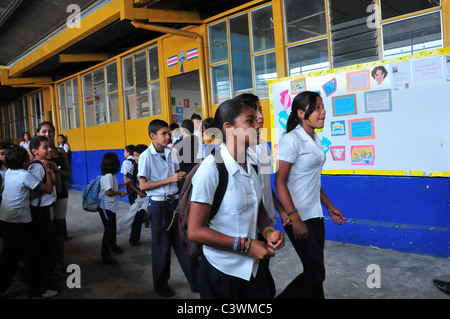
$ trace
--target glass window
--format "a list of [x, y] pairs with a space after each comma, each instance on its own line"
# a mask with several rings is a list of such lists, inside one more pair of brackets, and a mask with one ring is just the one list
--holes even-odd
[[289, 76], [299, 74], [326, 69], [330, 67], [328, 58], [328, 54], [327, 39], [310, 42], [305, 44], [289, 47], [287, 51], [288, 55], [288, 64]]
[[443, 42], [441, 28], [441, 15], [440, 11], [425, 14], [382, 25], [383, 45], [383, 58], [385, 59], [412, 54], [419, 51], [435, 49], [443, 47]]
[[136, 119], [136, 104], [134, 88], [134, 80], [133, 61], [133, 57], [130, 56], [122, 60], [123, 73], [124, 93], [124, 98], [125, 116], [126, 120]]
[[93, 90], [92, 73], [88, 73], [88, 74], [82, 76], [83, 90], [84, 110], [85, 126], [87, 127], [95, 125], [95, 114], [94, 109]]
[[158, 51], [157, 47], [153, 47], [148, 50], [149, 62], [149, 79], [150, 81], [154, 81], [159, 79], [159, 70], [158, 55]]
[[118, 86], [117, 69], [117, 65], [114, 61], [114, 63], [110, 64], [107, 66], [106, 66], [107, 86], [106, 88], [108, 93], [116, 91], [118, 91]]
[[93, 71], [94, 94], [94, 98], [95, 116], [96, 124], [104, 124], [108, 122], [107, 114], [106, 110], [105, 81], [105, 77], [104, 70], [105, 69], [101, 68]]
[[296, 0], [284, 0], [285, 31], [286, 35], [286, 43], [291, 43], [315, 37], [324, 35], [327, 33], [324, 1]]
[[39, 123], [43, 122], [45, 118], [44, 113], [42, 91], [40, 91], [35, 93], [30, 96], [30, 106], [31, 116], [32, 132], [36, 131], [39, 124]]
[[63, 83], [58, 85], [59, 114], [60, 122], [60, 126], [61, 130], [71, 129], [80, 127], [80, 120], [78, 98], [78, 82], [76, 78]]
[[14, 138], [20, 138], [22, 137], [24, 132], [29, 131], [28, 118], [28, 106], [27, 99], [26, 97], [18, 100], [14, 102], [14, 106], [13, 110], [14, 114]]
[[110, 94], [107, 97], [108, 102], [109, 118], [109, 122], [115, 122], [120, 121], [120, 107], [118, 91], [114, 93]]
[[212, 67], [211, 68], [212, 90], [212, 96], [213, 104], [219, 104], [224, 101], [231, 98], [230, 89], [230, 81], [228, 63]]
[[435, 7], [439, 7], [441, 4], [441, 0], [405, 0], [401, 1], [397, 0], [380, 0], [381, 4], [381, 14], [383, 20], [415, 12]]
[[149, 101], [147, 73], [147, 66], [146, 57], [147, 59], [146, 51], [142, 51], [134, 55], [134, 66], [136, 98], [137, 114], [137, 118], [147, 117], [150, 115], [149, 110]]
[[208, 27], [209, 33], [210, 60], [211, 63], [216, 63], [222, 61], [228, 60], [227, 32], [226, 25], [226, 21], [225, 21], [212, 25]]
[[272, 10], [272, 6], [267, 6], [262, 8], [251, 11], [252, 40], [253, 44], [253, 54], [265, 50], [274, 49], [275, 45], [274, 36], [273, 21]]
[[3, 140], [12, 140], [12, 127], [11, 108], [11, 104], [5, 106], [1, 109], [2, 111], [1, 113], [2, 117], [2, 126]]
[[248, 15], [245, 14], [229, 20], [230, 36], [231, 64], [232, 68], [233, 88], [234, 97], [235, 96], [245, 92], [253, 92], [253, 85], [251, 67], [251, 62], [250, 41], [249, 36]]
[[270, 52], [270, 53], [254, 56], [254, 65], [255, 89], [255, 94], [260, 98], [264, 98], [269, 96], [268, 80], [277, 79], [276, 60], [275, 52]]
[[160, 85], [159, 81], [150, 84], [151, 99], [152, 111], [152, 115], [158, 115], [162, 114], [161, 97], [160, 89]]

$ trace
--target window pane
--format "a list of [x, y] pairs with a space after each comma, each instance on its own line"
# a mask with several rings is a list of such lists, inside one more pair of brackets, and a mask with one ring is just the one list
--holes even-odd
[[152, 114], [153, 116], [162, 114], [161, 99], [160, 89], [160, 85], [159, 81], [154, 83], [150, 84], [151, 96]]
[[288, 48], [288, 62], [289, 76], [293, 75], [305, 73], [329, 68], [327, 40], [322, 40], [309, 43]]
[[148, 50], [149, 58], [149, 73], [150, 79], [148, 80], [153, 81], [159, 79], [159, 72], [158, 55], [158, 51], [157, 47], [153, 47]]
[[440, 0], [427, 0], [429, 1], [421, 0], [410, 0], [406, 1], [392, 0], [381, 0], [381, 8], [382, 20], [387, 19], [398, 16], [415, 12], [435, 7], [440, 6]]
[[58, 91], [59, 101], [59, 105], [60, 107], [65, 105], [65, 100], [66, 102], [65, 95], [65, 85], [66, 84], [62, 83], [58, 85]]
[[83, 99], [85, 100], [93, 98], [92, 76], [92, 73], [88, 73], [88, 74], [82, 76], [83, 86]]
[[275, 51], [270, 53], [259, 55], [254, 57], [255, 79], [256, 86], [255, 87], [255, 93], [259, 98], [264, 97], [269, 97], [268, 86], [268, 80], [275, 79], [277, 78], [276, 63]]
[[224, 21], [217, 24], [208, 27], [209, 31], [210, 61], [212, 63], [220, 62], [221, 61], [228, 60], [227, 34], [226, 27], [226, 22]]
[[116, 64], [115, 62], [111, 64], [107, 66], [106, 65], [107, 85], [107, 92], [113, 92], [118, 90], [117, 68], [117, 62]]
[[95, 117], [94, 106], [94, 102], [93, 100], [89, 100], [84, 103], [84, 108], [85, 126], [87, 127], [96, 125], [95, 124]]
[[105, 86], [104, 69], [102, 68], [94, 71], [93, 70], [94, 90], [94, 99], [96, 120], [95, 125], [107, 123], [106, 101], [105, 96]]
[[75, 128], [74, 117], [74, 112], [73, 105], [71, 104], [67, 106], [67, 113], [68, 125], [68, 129], [72, 129]]
[[118, 92], [117, 92], [107, 96], [108, 101], [108, 105], [110, 121], [108, 122], [118, 122], [120, 119], [120, 109]]
[[234, 95], [237, 95], [245, 91], [253, 90], [253, 84], [251, 74], [251, 59], [249, 35], [248, 18], [247, 14], [245, 14], [229, 20], [230, 34], [231, 59]]
[[253, 47], [253, 53], [259, 52], [265, 50], [273, 49], [275, 47], [274, 40], [273, 20], [272, 13], [272, 6], [268, 6], [263, 8], [255, 10], [251, 12], [252, 35]]
[[79, 128], [80, 126], [80, 120], [79, 107], [79, 103], [75, 103], [77, 104], [74, 104], [74, 108], [75, 122], [75, 128]]
[[224, 101], [231, 98], [230, 91], [230, 81], [229, 74], [228, 63], [220, 65], [211, 68], [212, 88], [213, 92], [212, 93], [212, 98], [213, 104], [219, 104]]
[[66, 103], [63, 105], [67, 106], [72, 105], [72, 89], [71, 82], [69, 81], [65, 83], [66, 93]]
[[387, 24], [382, 25], [383, 43], [383, 58], [387, 59], [399, 56], [409, 55], [419, 51], [441, 48], [443, 46], [441, 30], [441, 24], [440, 11], [423, 15]]
[[126, 120], [136, 119], [136, 101], [135, 97], [134, 90], [133, 88], [129, 89], [124, 90], [124, 97], [125, 101], [124, 102], [125, 108], [125, 112]]
[[123, 78], [124, 88], [134, 87], [133, 65], [132, 57], [128, 57], [128, 58], [122, 60], [123, 72]]
[[332, 62], [334, 68], [360, 63], [364, 63], [379, 60], [378, 33], [378, 29], [373, 27], [367, 22], [371, 13], [367, 12], [373, 4], [373, 0], [329, 0], [330, 6], [330, 33]]
[[79, 101], [78, 92], [78, 82], [76, 78], [72, 80], [73, 94], [73, 102], [75, 103]]
[[60, 108], [60, 121], [61, 129], [62, 131], [67, 130], [67, 119], [66, 108]]
[[135, 66], [134, 70], [135, 76], [136, 94], [137, 114], [137, 118], [148, 117], [149, 115], [149, 106], [148, 87], [147, 72], [146, 57], [146, 53], [147, 52], [143, 51], [135, 55]]
[[286, 34], [286, 43], [291, 43], [327, 34], [324, 1], [296, 0], [284, 0], [284, 10]]

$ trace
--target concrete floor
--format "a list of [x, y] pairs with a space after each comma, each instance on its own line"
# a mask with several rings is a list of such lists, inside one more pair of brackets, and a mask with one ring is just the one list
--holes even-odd
[[[450, 299], [450, 295], [444, 293], [437, 289], [432, 282], [435, 278], [450, 281], [450, 259], [392, 251], [328, 241], [325, 248], [326, 278], [324, 285], [326, 299]], [[135, 247], [128, 244], [129, 233], [118, 235], [118, 245], [125, 250], [123, 254], [113, 256], [120, 262], [115, 266], [101, 264], [100, 251], [103, 227], [98, 214], [83, 211], [81, 207], [81, 192], [70, 190], [67, 220], [69, 239], [66, 243], [67, 263], [79, 265], [81, 277], [81, 288], [67, 288], [66, 279], [71, 273], [59, 273], [61, 292], [55, 299], [160, 299], [161, 297], [153, 291], [151, 268], [151, 240], [150, 229], [142, 228], [142, 245]], [[302, 269], [300, 261], [288, 239], [286, 245], [271, 261], [271, 268], [276, 284], [278, 294]], [[199, 299], [199, 295], [191, 292], [174, 254], [171, 266], [171, 277], [169, 284], [176, 293], [171, 299], [179, 299], [183, 302], [188, 299]], [[9, 299], [27, 299], [25, 286], [17, 277], [12, 286]], [[380, 288], [368, 288], [367, 281], [373, 270], [368, 272], [368, 265], [379, 265]], [[118, 218], [124, 215], [130, 205], [121, 201]]]

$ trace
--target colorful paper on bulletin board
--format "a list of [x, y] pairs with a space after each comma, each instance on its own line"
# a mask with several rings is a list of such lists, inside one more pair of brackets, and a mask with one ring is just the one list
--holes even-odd
[[333, 79], [323, 85], [322, 88], [323, 89], [325, 94], [327, 97], [336, 92], [337, 88], [337, 83], [336, 78], [333, 78]]
[[330, 146], [330, 152], [334, 161], [345, 161], [345, 146]]
[[348, 121], [349, 131], [349, 138], [350, 140], [373, 139], [375, 138], [374, 119], [375, 118], [365, 118], [361, 119], [351, 120]]
[[339, 116], [346, 115], [357, 114], [357, 107], [356, 96], [355, 94], [351, 94], [349, 95], [337, 96], [332, 98], [333, 117], [334, 116]]
[[296, 79], [291, 81], [291, 93], [292, 95], [296, 95], [301, 92], [306, 91], [306, 79], [304, 78], [299, 78], [301, 79]]
[[337, 136], [346, 135], [345, 122], [344, 120], [340, 121], [331, 121], [331, 135], [333, 136]]
[[177, 107], [176, 109], [176, 113], [181, 114], [183, 114], [183, 107]]
[[366, 90], [370, 90], [370, 75], [369, 70], [362, 70], [360, 71], [350, 72], [346, 74], [347, 84], [347, 92], [354, 92]]
[[373, 165], [374, 163], [375, 156], [374, 145], [364, 145], [362, 146], [352, 146], [351, 151], [351, 164], [354, 165]]

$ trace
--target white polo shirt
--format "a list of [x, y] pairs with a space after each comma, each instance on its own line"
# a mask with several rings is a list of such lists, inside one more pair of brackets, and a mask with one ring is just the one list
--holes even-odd
[[0, 220], [12, 223], [28, 223], [32, 221], [30, 209], [30, 190], [34, 189], [42, 183], [39, 180], [27, 171], [23, 169], [14, 170], [8, 169], [6, 172], [4, 180], [4, 188], [0, 210]]
[[[106, 191], [110, 189], [114, 191], [118, 191], [118, 182], [116, 176], [110, 173], [104, 175], [102, 175], [100, 180], [100, 184], [99, 197], [103, 196], [104, 195]], [[118, 207], [119, 203], [118, 195], [111, 196], [105, 195], [104, 200], [104, 208], [111, 211], [112, 212], [116, 213], [118, 211]]]
[[[260, 200], [261, 202], [261, 188], [260, 179], [247, 159], [247, 172], [236, 162], [226, 148], [224, 144], [221, 145], [220, 151], [228, 172], [228, 178], [227, 190], [225, 194], [221, 205], [217, 213], [211, 220], [209, 227], [221, 233], [234, 237], [238, 236], [242, 237], [257, 238], [257, 219]], [[223, 273], [250, 281], [251, 275], [256, 276], [259, 262], [258, 259], [253, 257], [249, 254], [241, 254], [228, 250], [220, 249], [208, 246], [203, 246], [203, 252], [210, 264]], [[202, 163], [198, 169], [192, 180], [192, 192], [191, 201], [208, 204], [212, 205], [215, 192], [218, 186], [219, 178], [215, 160], [211, 154]]]
[[256, 147], [256, 151], [249, 147], [247, 151], [248, 157], [251, 163], [252, 164], [256, 164], [258, 167], [258, 176], [259, 174], [262, 190], [262, 197], [264, 205], [273, 223], [276, 223], [278, 216], [277, 216], [273, 202], [272, 185], [271, 180], [271, 176], [273, 172], [273, 158], [271, 150], [266, 141], [260, 139], [260, 143]]
[[[51, 206], [56, 200], [57, 199], [56, 188], [57, 187], [53, 186], [53, 190], [51, 194], [43, 193], [39, 197], [32, 200], [31, 201], [31, 206], [41, 206], [39, 207]], [[39, 180], [43, 183], [44, 179], [46, 175], [46, 172], [42, 164], [37, 163], [33, 163], [28, 167], [28, 171]]]
[[[144, 177], [150, 182], [161, 180], [172, 176], [179, 169], [179, 165], [172, 160], [171, 152], [171, 148], [164, 148], [164, 153], [165, 161], [154, 147], [152, 142], [149, 147], [140, 155], [139, 160], [138, 171], [137, 178]], [[148, 196], [166, 196], [178, 193], [178, 187], [176, 182], [173, 182], [154, 189], [148, 190], [145, 191]]]
[[293, 163], [287, 182], [287, 186], [290, 192], [294, 205], [299, 211], [301, 219], [304, 221], [312, 218], [323, 217], [322, 205], [320, 200], [321, 178], [321, 172], [326, 159], [321, 141], [316, 133], [314, 133], [314, 141], [299, 124], [295, 129], [288, 133], [283, 134], [279, 141], [278, 150], [278, 160]]

